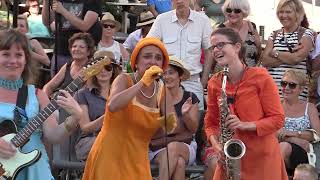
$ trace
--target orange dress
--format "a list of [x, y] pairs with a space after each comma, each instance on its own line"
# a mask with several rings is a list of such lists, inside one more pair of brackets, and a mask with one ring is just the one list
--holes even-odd
[[[149, 180], [152, 178], [150, 168], [150, 163], [148, 159], [148, 148], [151, 138], [161, 125], [157, 120], [160, 115], [160, 108], [150, 108], [143, 105], [138, 102], [135, 96], [130, 103], [126, 107], [119, 111], [115, 112], [109, 112], [107, 107], [106, 110], [105, 117], [103, 126], [90, 152], [87, 160], [83, 177], [83, 180], [106, 180], [110, 179], [115, 180]], [[128, 83], [130, 87], [133, 83], [129, 75], [128, 77]], [[160, 101], [161, 87], [157, 94], [158, 102]]]
[[[241, 121], [252, 122], [256, 123], [257, 131], [236, 131], [235, 137], [243, 141], [246, 147], [246, 152], [241, 161], [241, 180], [287, 180], [288, 178], [286, 173], [285, 166], [280, 150], [279, 144], [275, 134], [277, 130], [283, 127], [284, 121], [284, 112], [280, 100], [277, 87], [273, 79], [268, 73], [266, 69], [262, 68], [253, 67], [246, 69], [240, 82], [233, 84], [227, 82], [227, 95], [236, 97], [233, 105], [234, 107], [234, 113], [238, 116]], [[208, 110], [205, 117], [205, 129], [207, 137], [211, 135], [219, 136], [220, 127], [219, 126], [220, 117], [219, 113], [218, 100], [221, 95], [221, 84], [222, 74], [219, 73], [208, 81]], [[219, 165], [214, 174], [214, 180], [221, 180], [225, 179], [223, 168]]]

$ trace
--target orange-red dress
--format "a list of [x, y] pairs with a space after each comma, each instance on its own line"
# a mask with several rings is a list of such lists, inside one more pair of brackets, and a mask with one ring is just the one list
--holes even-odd
[[[244, 142], [246, 146], [246, 153], [241, 160], [241, 180], [287, 180], [288, 178], [286, 173], [285, 166], [280, 150], [279, 144], [275, 134], [277, 130], [283, 127], [284, 121], [284, 112], [280, 100], [277, 87], [273, 79], [268, 73], [266, 69], [254, 67], [255, 68], [247, 68], [244, 73], [241, 81], [235, 84], [227, 83], [227, 96], [235, 96], [234, 109], [234, 113], [238, 116], [241, 121], [252, 122], [256, 123], [257, 131], [236, 131], [235, 136]], [[207, 137], [211, 135], [219, 136], [219, 123], [220, 119], [218, 103], [221, 93], [221, 82], [222, 74], [220, 73], [210, 79], [208, 83], [208, 110], [205, 117], [205, 129]], [[221, 180], [225, 179], [223, 173], [223, 168], [219, 165], [214, 174], [214, 180]]]
[[[148, 159], [148, 148], [151, 138], [158, 129], [160, 125], [157, 119], [160, 115], [160, 109], [147, 107], [139, 103], [134, 96], [132, 101], [126, 107], [119, 111], [113, 113], [108, 111], [107, 107], [104, 122], [102, 129], [97, 138], [92, 148], [88, 157], [83, 177], [83, 180], [150, 180], [151, 178], [150, 163]], [[131, 87], [133, 83], [128, 75], [128, 83]], [[161, 91], [157, 91], [158, 101], [159, 103]]]

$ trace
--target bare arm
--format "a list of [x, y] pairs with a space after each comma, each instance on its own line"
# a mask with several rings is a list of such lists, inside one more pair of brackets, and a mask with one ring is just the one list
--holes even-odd
[[288, 52], [279, 52], [279, 54], [278, 59], [284, 63], [294, 65], [299, 63], [304, 60], [308, 56], [311, 51], [313, 47], [313, 45], [312, 41], [309, 37], [305, 36], [304, 35], [301, 39], [300, 44], [298, 49], [292, 53]]
[[30, 42], [31, 45], [33, 49], [33, 51], [31, 51], [31, 58], [34, 60], [38, 61], [38, 62], [47, 66], [51, 65], [50, 64], [50, 61], [47, 55], [41, 45], [36, 39], [32, 39]]
[[185, 103], [184, 103], [182, 107], [183, 121], [188, 129], [192, 132], [190, 133], [196, 133], [198, 127], [199, 121], [199, 110], [198, 103], [192, 104], [192, 100], [190, 96]]
[[98, 19], [98, 15], [96, 12], [92, 11], [87, 11], [85, 15], [83, 20], [79, 18], [73, 14], [63, 7], [62, 3], [54, 0], [53, 2], [52, 9], [56, 12], [60, 14], [64, 17], [74, 26], [80, 30], [84, 32], [87, 32], [94, 24], [97, 20]]
[[103, 123], [104, 115], [103, 115], [96, 119], [92, 121], [90, 121], [88, 110], [88, 106], [86, 105], [80, 105], [81, 108], [83, 112], [83, 115], [80, 120], [79, 123], [81, 130], [86, 134], [90, 133], [95, 132], [101, 128]]
[[273, 43], [272, 39], [269, 38], [267, 42], [266, 46], [263, 52], [261, 61], [264, 67], [275, 67], [280, 66], [278, 65], [282, 64], [282, 62], [276, 58], [275, 58], [271, 56], [273, 49]]
[[158, 16], [158, 12], [156, 10], [154, 5], [150, 5], [149, 7], [149, 11], [156, 17]]
[[[59, 143], [66, 139], [66, 138], [72, 133], [67, 130], [65, 126], [66, 126], [65, 123], [61, 123], [59, 126], [54, 115], [52, 115], [44, 122], [43, 126], [44, 138], [50, 143]], [[64, 108], [67, 112], [71, 114], [70, 119], [72, 121], [74, 121], [74, 125], [76, 125], [78, 120], [80, 119], [82, 112], [82, 111], [80, 107], [77, 102], [73, 99], [71, 95], [65, 91], [64, 92], [63, 94], [67, 96], [62, 98], [64, 99], [58, 99], [57, 102], [60, 107]], [[40, 90], [37, 95], [40, 105], [41, 109], [43, 109], [49, 103], [49, 99], [48, 98], [44, 92]]]
[[46, 96], [50, 96], [53, 92], [53, 91], [57, 89], [58, 87], [63, 81], [65, 77], [66, 67], [66, 63], [53, 78], [43, 87], [43, 91], [48, 95]]
[[126, 74], [120, 74], [115, 80], [112, 84], [112, 86], [110, 92], [110, 99], [107, 107], [109, 108], [109, 111], [114, 112], [119, 110], [123, 108], [128, 105], [128, 104], [132, 99], [139, 91], [143, 85], [144, 84], [140, 81], [134, 85], [128, 88], [127, 79]]
[[[49, 4], [49, 0], [43, 0], [43, 5], [42, 12], [41, 10], [43, 24], [48, 27], [49, 27], [49, 26], [53, 20], [54, 19], [54, 15], [52, 11], [48, 11], [50, 10]], [[50, 13], [50, 17], [51, 17], [49, 22], [49, 15]]]

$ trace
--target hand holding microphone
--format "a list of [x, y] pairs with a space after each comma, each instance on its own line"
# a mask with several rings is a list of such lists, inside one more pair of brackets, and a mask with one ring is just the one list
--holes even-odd
[[163, 72], [163, 70], [158, 66], [154, 66], [156, 65], [152, 66], [148, 69], [145, 72], [141, 80], [145, 86], [150, 86], [154, 80], [159, 78], [159, 74], [160, 76]]

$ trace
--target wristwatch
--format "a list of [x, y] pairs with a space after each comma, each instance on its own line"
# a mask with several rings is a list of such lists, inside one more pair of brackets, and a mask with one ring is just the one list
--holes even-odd
[[279, 55], [279, 51], [275, 50], [273, 54], [273, 57], [277, 59]]

